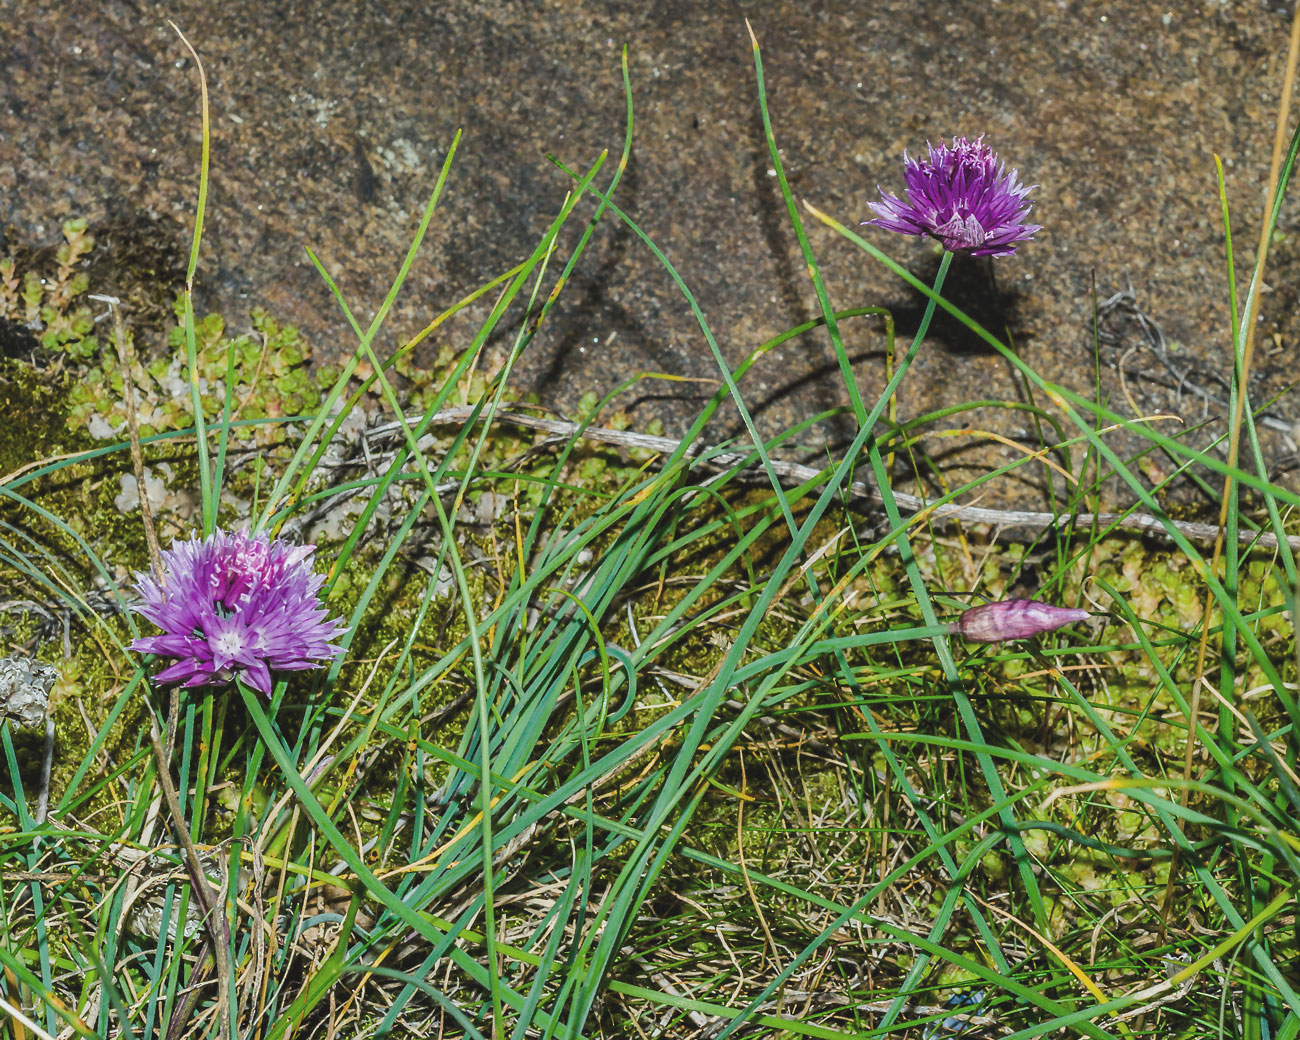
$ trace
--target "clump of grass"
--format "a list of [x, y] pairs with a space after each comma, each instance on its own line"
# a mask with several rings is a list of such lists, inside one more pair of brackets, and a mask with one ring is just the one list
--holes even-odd
[[[478, 1037], [770, 1034], [821, 1037], [977, 1028], [1030, 1038], [1068, 1028], [1087, 1036], [1297, 1036], [1293, 899], [1298, 884], [1295, 569], [1285, 514], [1300, 498], [1270, 478], [1243, 406], [1246, 466], [1225, 463], [1205, 430], [1171, 437], [1041, 376], [942, 297], [942, 279], [926, 287], [861, 236], [792, 197], [781, 164], [754, 42], [760, 108], [776, 176], [823, 308], [818, 319], [762, 345], [733, 371], [672, 262], [614, 201], [633, 138], [631, 82], [623, 154], [578, 170], [533, 252], [382, 357], [376, 345], [455, 162], [453, 141], [405, 262], [368, 328], [322, 264], [316, 264], [358, 336], [352, 356], [311, 383], [293, 333], [263, 315], [253, 337], [228, 337], [222, 320], [192, 313], [193, 258], [166, 367], [118, 370], [78, 317], [86, 228], [72, 226], [53, 286], [36, 291], [1, 267], [5, 305], [74, 333], [53, 346], [100, 368], [110, 415], [135, 387], [140, 438], [77, 451], [0, 482], [15, 518], [0, 530], [0, 562], [34, 601], [56, 604], [69, 620], [52, 744], [0, 726], [6, 773], [0, 788], [0, 1009], [32, 1035], [460, 1035]], [[319, 674], [281, 677], [269, 701], [247, 688], [157, 689], [126, 643], [139, 633], [126, 605], [118, 548], [40, 494], [64, 476], [136, 454], [135, 469], [180, 449], [200, 491], [193, 526], [208, 532], [238, 516], [223, 491], [239, 488], [254, 528], [299, 535], [332, 513], [326, 596], [349, 620], [344, 656]], [[620, 436], [617, 387], [566, 423], [540, 415], [512, 388], [512, 375], [593, 237], [612, 219], [632, 230], [690, 302], [724, 383], [680, 441]], [[938, 307], [965, 323], [1017, 368], [1041, 439], [1009, 465], [912, 506], [889, 475], [949, 413], [899, 420], [891, 403]], [[791, 467], [781, 449], [815, 423], [765, 441], [749, 419], [742, 383], [751, 363], [789, 337], [822, 335], [841, 363], [859, 435], [821, 471]], [[874, 402], [864, 397], [843, 348], [840, 324], [882, 317], [872, 306], [836, 311], [821, 281], [803, 214], [809, 212], [930, 299], [920, 333], [896, 360], [890, 321], [881, 330], [892, 366]], [[1107, 439], [1123, 426], [1188, 474], [1252, 488], [1273, 549], [1256, 552], [1240, 509], [1226, 516], [1226, 567], [1205, 556]], [[947, 622], [965, 607], [1031, 585], [1039, 596], [1093, 610], [1092, 622], [1011, 647], [954, 644]], [[937, 507], [1033, 467], [1062, 522], [1032, 541], [1008, 544], [987, 530], [942, 520]], [[411, 348], [467, 303], [493, 292], [496, 302], [465, 348], [429, 375], [411, 368]], [[1158, 524], [1158, 546], [1097, 518], [1097, 499], [1119, 487]], [[724, 402], [740, 410], [749, 442], [713, 447], [701, 435]], [[884, 530], [850, 508], [869, 471]], [[281, 447], [242, 469], [239, 438]], [[513, 329], [507, 354], [487, 357], [488, 340]], [[41, 789], [41, 755], [67, 766]], [[1212, 711], [1197, 711], [1193, 692], [1208, 683]], [[1280, 170], [1281, 205], [1300, 134]]]

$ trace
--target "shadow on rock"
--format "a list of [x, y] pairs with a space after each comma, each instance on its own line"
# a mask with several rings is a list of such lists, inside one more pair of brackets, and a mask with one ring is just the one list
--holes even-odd
[[[1018, 347], [1024, 346], [1023, 325], [1020, 309], [1023, 295], [1018, 289], [1000, 287], [995, 263], [990, 258], [956, 255], [942, 289], [942, 297], [997, 337], [1005, 340], [1008, 334]], [[926, 343], [957, 355], [991, 354], [993, 349], [970, 329], [944, 310], [937, 308], [926, 337]], [[919, 327], [928, 301], [922, 292], [913, 290], [908, 301], [892, 306], [899, 344], [904, 351]], [[922, 281], [933, 284], [941, 259], [935, 255], [918, 274]]]

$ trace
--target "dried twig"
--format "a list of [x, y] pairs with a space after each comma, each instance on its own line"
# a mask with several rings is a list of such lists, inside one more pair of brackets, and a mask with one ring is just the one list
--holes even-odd
[[[1224, 409], [1229, 407], [1228, 386], [1219, 374], [1172, 350], [1160, 324], [1139, 307], [1136, 289], [1127, 277], [1127, 286], [1097, 304], [1098, 320], [1103, 323], [1113, 316], [1121, 316], [1132, 321], [1140, 330], [1143, 342], [1129, 347], [1117, 358], [1109, 362], [1123, 381], [1127, 375], [1174, 391], [1176, 408], [1182, 408], [1184, 392], [1202, 400], [1202, 417], [1209, 417], [1211, 405]], [[1266, 411], [1254, 411], [1253, 422], [1280, 433], [1294, 451], [1300, 427], [1284, 418]], [[1128, 364], [1128, 360], [1142, 346], [1166, 371], [1168, 379], [1157, 377], [1149, 369]], [[1120, 335], [1103, 327], [1098, 334], [1103, 343], [1122, 345]], [[1218, 386], [1220, 392], [1213, 391], [1197, 380]], [[1136, 413], [1142, 411], [1136, 402], [1129, 401]]]
[[146, 489], [135, 392], [132, 373], [133, 352], [128, 342], [119, 298], [107, 295], [90, 295], [89, 299], [106, 304], [109, 308], [113, 322], [115, 343], [123, 380], [123, 397], [126, 413], [133, 470], [136, 481], [142, 521], [152, 567], [157, 581], [162, 582], [164, 575], [159, 545]]
[[[1005, 510], [954, 504], [930, 506], [920, 497], [897, 491], [892, 494], [900, 509], [912, 511], [911, 522], [926, 514], [931, 520], [954, 519], [1003, 527], [1051, 528], [1071, 522], [1076, 526], [1116, 527], [1167, 538], [1171, 527], [1193, 541], [1212, 543], [1219, 531], [1216, 524], [1181, 521], [1142, 513], [1054, 513], [1035, 511]], [[576, 437], [620, 447], [670, 454], [680, 448], [680, 440], [569, 422], [504, 409], [494, 415], [495, 422], [520, 426], [567, 438]], [[748, 454], [741, 450], [712, 454], [704, 447], [688, 449], [688, 455], [702, 464], [719, 470], [745, 463]], [[820, 477], [820, 470], [794, 462], [772, 459], [772, 469], [782, 481], [796, 486]], [[857, 505], [881, 505], [885, 499], [877, 488], [857, 480], [845, 486], [846, 499]], [[1241, 544], [1264, 549], [1277, 549], [1277, 537], [1270, 532], [1241, 531]], [[433, 424], [465, 423], [474, 412], [473, 407], [455, 407], [435, 414]], [[375, 427], [367, 432], [371, 438], [393, 435], [401, 430], [396, 422]], [[1290, 547], [1300, 550], [1300, 536], [1287, 536]]]

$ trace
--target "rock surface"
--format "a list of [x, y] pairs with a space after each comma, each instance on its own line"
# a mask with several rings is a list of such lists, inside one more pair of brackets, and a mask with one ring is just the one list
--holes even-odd
[[[1243, 280], [1254, 249], [1290, 16], [1274, 2], [1092, 4], [1052, 0], [924, 5], [905, 0], [709, 6], [676, 0], [640, 5], [591, 2], [324, 3], [0, 0], [0, 221], [11, 243], [55, 241], [63, 218], [87, 215], [107, 248], [164, 247], [173, 278], [186, 257], [199, 157], [198, 76], [166, 18], [173, 16], [203, 57], [211, 91], [213, 180], [200, 274], [200, 304], [226, 313], [236, 329], [255, 303], [302, 327], [318, 359], [351, 349], [346, 322], [302, 250], [309, 244], [334, 274], [364, 325], [385, 295], [457, 127], [465, 131], [442, 205], [379, 345], [390, 350], [441, 310], [529, 254], [571, 182], [544, 158], [549, 151], [578, 167], [622, 146], [624, 111], [618, 52], [627, 41], [637, 117], [633, 157], [617, 199], [678, 265], [732, 365], [769, 337], [819, 313], [762, 141], [745, 13], [762, 43], [772, 116], [793, 191], [849, 225], [865, 218], [877, 184], [900, 190], [902, 151], [954, 133], [981, 134], [1037, 188], [1033, 218], [1047, 227], [1014, 258], [956, 266], [947, 295], [998, 332], [1008, 328], [1020, 353], [1047, 376], [1088, 393], [1093, 385], [1092, 282], [1103, 300], [1132, 282], [1138, 307], [1180, 348], [1169, 356], [1215, 394], [1231, 363], [1223, 245], [1212, 153], [1223, 156]], [[558, 410], [646, 371], [714, 379], [718, 369], [680, 293], [647, 250], [611, 218], [517, 373]], [[976, 398], [1022, 398], [1011, 369], [952, 322], [940, 322], [899, 401], [902, 417]], [[769, 433], [847, 400], [826, 336], [815, 333], [772, 353], [744, 382], [749, 406]], [[1145, 346], [1138, 323], [1115, 310], [1104, 325], [1102, 388], [1119, 412], [1175, 411], [1191, 422], [1224, 409], [1146, 378], [1174, 378]], [[810, 234], [836, 307], [888, 306], [905, 336], [918, 322], [922, 299], [835, 234], [810, 221]], [[1300, 253], [1294, 234], [1275, 246], [1259, 341], [1257, 400], [1294, 381]], [[670, 432], [683, 430], [713, 384], [642, 382], [620, 399], [638, 427], [660, 416]], [[884, 382], [881, 324], [861, 318], [845, 326], [859, 382], [870, 400]], [[867, 228], [868, 238], [925, 279], [938, 265], [931, 244]], [[1295, 458], [1281, 431], [1300, 411], [1289, 396], [1271, 407], [1268, 450], [1283, 468]], [[988, 408], [945, 423], [1027, 436], [1021, 413]], [[466, 346], [469, 323], [446, 325], [441, 342]], [[961, 441], [931, 439], [920, 447], [942, 457]], [[1008, 483], [997, 494], [1024, 501], [1031, 489]], [[845, 420], [820, 431], [835, 441], [851, 429]], [[1296, 227], [1294, 202], [1283, 215], [1284, 232]], [[981, 462], [1011, 457], [997, 445]]]

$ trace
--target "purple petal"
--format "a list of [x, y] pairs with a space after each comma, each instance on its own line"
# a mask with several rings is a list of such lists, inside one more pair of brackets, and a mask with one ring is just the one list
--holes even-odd
[[272, 683], [268, 668], [264, 661], [259, 660], [254, 662], [244, 670], [241, 676], [246, 684], [256, 689], [269, 699], [272, 693]]

